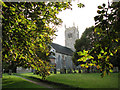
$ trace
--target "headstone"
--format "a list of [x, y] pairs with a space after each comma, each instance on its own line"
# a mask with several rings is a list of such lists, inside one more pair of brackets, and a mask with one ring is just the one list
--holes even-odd
[[12, 74], [12, 70], [10, 69], [9, 68], [9, 73], [7, 74], [11, 75]]
[[72, 73], [72, 69], [70, 67], [70, 73]]
[[58, 73], [56, 71], [56, 67], [54, 70], [54, 74]]
[[82, 73], [85, 73], [85, 68], [82, 68]]
[[92, 71], [92, 67], [90, 65], [90, 74]]
[[60, 74], [63, 74], [63, 69], [60, 69]]
[[64, 68], [64, 72], [66, 75], [66, 68]]
[[73, 68], [74, 73], [76, 73], [75, 68]]
[[114, 67], [113, 70], [113, 72], [119, 72], [119, 71], [118, 67]]
[[3, 73], [5, 73], [5, 69], [3, 69]]
[[79, 73], [81, 73], [81, 69], [79, 67]]
[[52, 74], [52, 71], [49, 72]]
[[67, 71], [68, 73], [72, 73], [72, 69], [70, 67]]
[[87, 68], [87, 73], [91, 72], [90, 71], [90, 67]]

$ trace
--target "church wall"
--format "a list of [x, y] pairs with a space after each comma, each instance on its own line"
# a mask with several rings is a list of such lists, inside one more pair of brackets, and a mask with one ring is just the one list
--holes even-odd
[[55, 53], [56, 59], [55, 58], [56, 64], [56, 68], [59, 69], [61, 68], [61, 54], [59, 53]]
[[55, 55], [56, 57], [55, 62], [56, 60], [56, 69], [59, 70], [63, 68], [70, 69], [68, 68], [73, 68], [72, 56], [65, 55], [60, 53], [56, 53]]

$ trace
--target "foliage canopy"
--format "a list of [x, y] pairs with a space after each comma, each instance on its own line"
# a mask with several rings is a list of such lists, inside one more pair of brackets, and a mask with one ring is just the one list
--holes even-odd
[[[2, 2], [2, 34], [3, 38], [2, 47], [3, 47], [2, 52], [2, 56], [3, 62], [8, 63], [11, 68], [9, 69], [12, 69], [12, 65], [19, 66], [27, 67], [31, 67], [36, 70], [39, 71], [43, 78], [44, 79], [49, 74], [48, 72], [50, 68], [49, 62], [49, 58], [48, 57], [50, 53], [50, 46], [49, 46], [54, 36], [56, 31], [55, 26], [60, 24], [62, 21], [61, 19], [57, 17], [58, 12], [67, 9], [71, 9], [71, 4], [68, 2], [19, 2]], [[51, 24], [54, 27], [50, 27]]]
[[83, 50], [87, 50], [92, 49], [93, 44], [92, 46], [92, 44], [95, 42], [94, 33], [94, 26], [91, 27], [87, 28], [86, 28], [84, 32], [82, 34], [81, 38], [76, 40], [75, 43], [75, 45], [74, 46], [76, 51], [75, 51], [72, 59], [75, 64], [77, 65], [82, 64], [82, 60], [80, 63], [80, 61], [76, 61], [82, 56], [80, 56], [76, 53]]
[[[93, 64], [91, 65], [96, 65], [102, 72], [102, 78], [106, 73], [112, 72], [113, 65], [110, 63], [110, 59], [117, 54], [118, 56], [120, 53], [120, 21], [119, 23], [120, 19], [120, 2], [113, 2], [110, 6], [110, 3], [107, 8], [105, 4], [101, 5], [103, 6], [98, 6], [98, 12], [97, 10], [98, 15], [94, 17], [95, 21], [95, 27], [94, 31], [96, 36], [98, 36], [98, 37], [95, 43], [94, 44], [93, 48], [89, 50], [85, 50], [78, 52], [78, 55], [83, 57], [77, 60], [79, 61], [83, 61], [86, 62], [88, 60], [92, 62]], [[85, 64], [85, 67], [87, 67], [91, 64]]]

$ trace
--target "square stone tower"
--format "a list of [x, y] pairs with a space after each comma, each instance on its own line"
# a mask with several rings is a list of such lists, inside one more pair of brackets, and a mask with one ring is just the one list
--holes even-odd
[[65, 28], [65, 46], [72, 49], [74, 52], [75, 50], [74, 46], [76, 39], [79, 39], [79, 34], [78, 27], [76, 28], [74, 24], [72, 27], [66, 28], [66, 25]]

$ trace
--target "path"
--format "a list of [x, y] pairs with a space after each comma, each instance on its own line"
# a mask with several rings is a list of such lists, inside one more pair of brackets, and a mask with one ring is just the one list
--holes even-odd
[[[44, 87], [47, 88], [54, 88], [50, 86], [50, 85], [40, 82], [33, 81], [22, 77], [20, 76], [14, 75], [21, 78], [25, 80], [33, 83]], [[55, 90], [56, 89], [54, 89], [54, 90]]]

